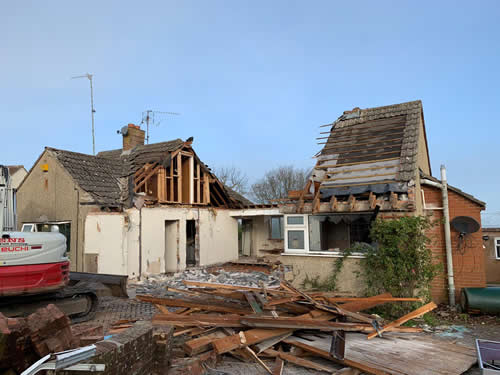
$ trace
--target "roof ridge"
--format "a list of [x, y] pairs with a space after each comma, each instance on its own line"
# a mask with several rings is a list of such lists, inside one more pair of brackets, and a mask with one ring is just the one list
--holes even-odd
[[69, 153], [86, 156], [91, 157], [98, 157], [95, 155], [87, 154], [73, 151], [61, 149], [54, 148], [52, 147], [47, 146], [46, 145], [45, 150], [57, 152], [64, 152]]

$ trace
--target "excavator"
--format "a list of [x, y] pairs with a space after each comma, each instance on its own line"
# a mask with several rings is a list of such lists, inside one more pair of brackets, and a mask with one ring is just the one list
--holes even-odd
[[39, 308], [51, 303], [58, 307], [75, 322], [80, 322], [92, 319], [98, 304], [98, 298], [96, 294], [85, 282], [70, 286], [70, 261], [67, 254], [66, 237], [60, 233], [57, 225], [53, 225], [50, 232], [37, 232], [35, 227], [28, 226], [28, 231], [16, 231], [15, 202], [15, 192], [11, 185], [11, 179], [7, 167], [0, 165], [0, 312], [8, 317], [28, 315]]

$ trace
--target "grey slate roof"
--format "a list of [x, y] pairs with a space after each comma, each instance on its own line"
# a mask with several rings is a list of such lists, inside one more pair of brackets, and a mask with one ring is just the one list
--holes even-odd
[[108, 159], [95, 156], [51, 148], [47, 147], [46, 150], [58, 160], [80, 187], [91, 195], [98, 204], [109, 206], [119, 206], [121, 193], [120, 184], [120, 179], [122, 167], [122, 163], [118, 160]]
[[236, 201], [242, 205], [245, 206], [250, 206], [254, 204], [254, 203], [245, 197], [241, 194], [232, 189], [227, 186], [224, 185], [224, 187], [226, 191], [230, 198]]
[[418, 147], [420, 124], [423, 119], [423, 112], [421, 100], [393, 105], [363, 109], [356, 108], [351, 111], [347, 111], [334, 122], [330, 124], [331, 128], [323, 149], [317, 154], [318, 164], [314, 172], [315, 177], [322, 179], [321, 189], [341, 188], [345, 190], [349, 186], [358, 186], [376, 184], [402, 184], [406, 186], [417, 177]]

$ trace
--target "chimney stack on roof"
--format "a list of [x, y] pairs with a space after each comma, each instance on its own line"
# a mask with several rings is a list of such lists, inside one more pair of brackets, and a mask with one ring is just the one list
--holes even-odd
[[123, 141], [123, 145], [122, 150], [124, 151], [129, 150], [139, 145], [144, 145], [145, 137], [145, 131], [141, 130], [140, 126], [132, 124], [128, 124], [127, 131], [125, 132], [122, 131]]

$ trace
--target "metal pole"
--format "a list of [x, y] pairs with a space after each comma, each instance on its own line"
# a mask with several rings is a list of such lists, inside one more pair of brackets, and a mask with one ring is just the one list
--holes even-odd
[[95, 155], [95, 143], [94, 124], [94, 114], [95, 112], [93, 102], [93, 75], [89, 74], [88, 73], [88, 77], [90, 81], [91, 99], [91, 105], [92, 125], [92, 135], [93, 151], [93, 155]]

